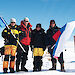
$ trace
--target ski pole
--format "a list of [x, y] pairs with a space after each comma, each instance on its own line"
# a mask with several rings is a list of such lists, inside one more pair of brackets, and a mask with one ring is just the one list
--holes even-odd
[[[4, 17], [0, 17], [1, 20], [5, 25], [8, 29], [10, 29], [8, 25], [4, 19], [2, 18]], [[19, 41], [17, 39], [17, 42], [24, 52], [26, 53], [26, 52]], [[16, 36], [12, 33], [14, 32], [10, 31], [14, 38], [16, 38]]]

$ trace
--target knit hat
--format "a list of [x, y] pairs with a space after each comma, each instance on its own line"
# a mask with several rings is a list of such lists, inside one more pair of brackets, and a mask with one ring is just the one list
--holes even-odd
[[55, 20], [50, 20], [50, 26], [52, 23], [52, 21], [55, 25]]
[[28, 19], [26, 20], [29, 21], [29, 18], [27, 17], [25, 17], [24, 20]]
[[39, 22], [36, 26], [36, 28], [39, 27], [41, 28], [41, 24]]
[[10, 20], [10, 24], [11, 22], [15, 22], [16, 24], [16, 19], [15, 18], [11, 18]]

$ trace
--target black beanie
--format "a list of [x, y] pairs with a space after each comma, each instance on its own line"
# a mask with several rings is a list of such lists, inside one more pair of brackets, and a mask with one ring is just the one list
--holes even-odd
[[40, 23], [36, 25], [36, 28], [39, 27], [41, 28], [41, 24]]
[[55, 24], [55, 20], [50, 20], [50, 26], [53, 21]]

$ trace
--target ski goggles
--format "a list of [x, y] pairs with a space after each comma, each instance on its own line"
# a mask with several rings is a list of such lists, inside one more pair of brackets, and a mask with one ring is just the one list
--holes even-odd
[[12, 22], [10, 23], [14, 23], [16, 22]]

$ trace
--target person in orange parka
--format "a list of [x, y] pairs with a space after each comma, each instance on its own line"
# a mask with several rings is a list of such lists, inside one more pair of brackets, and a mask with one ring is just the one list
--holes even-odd
[[22, 35], [18, 37], [20, 37], [20, 41], [25, 51], [24, 53], [23, 50], [18, 46], [17, 52], [17, 56], [15, 57], [17, 57], [16, 64], [16, 70], [17, 72], [20, 71], [19, 66], [21, 61], [21, 71], [27, 71], [25, 72], [29, 71], [24, 67], [28, 58], [27, 57], [29, 49], [29, 47], [31, 40], [31, 34], [32, 28], [31, 30], [32, 25], [29, 23], [29, 19], [26, 17], [27, 18], [23, 18], [25, 19], [21, 21], [20, 29], [21, 29], [23, 33], [22, 34]]

